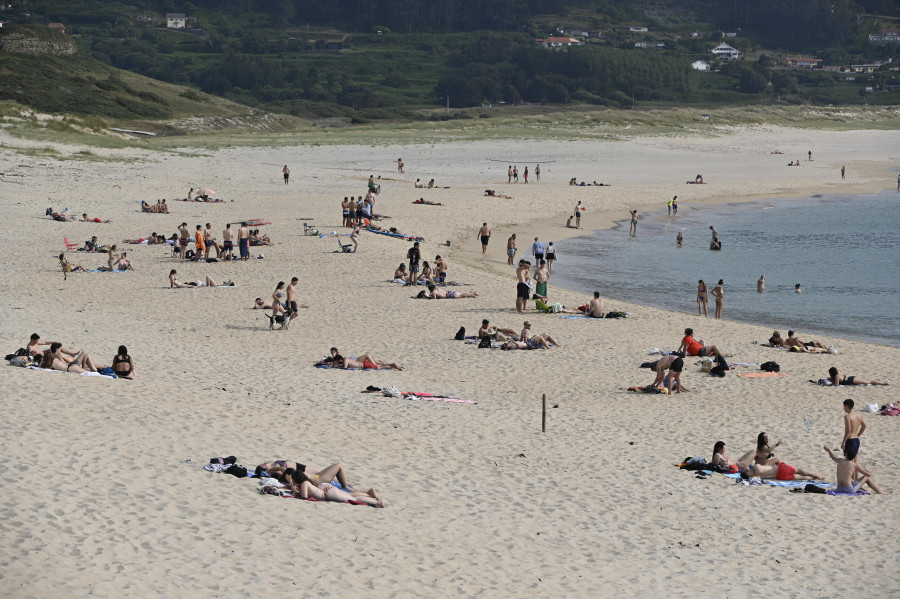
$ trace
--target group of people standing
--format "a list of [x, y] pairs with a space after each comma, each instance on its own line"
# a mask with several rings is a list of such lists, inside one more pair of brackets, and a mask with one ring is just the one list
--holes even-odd
[[[226, 224], [223, 234], [223, 240], [219, 244], [209, 222], [204, 227], [198, 223], [193, 235], [195, 247], [193, 260], [204, 260], [209, 261], [211, 249], [216, 249], [216, 259], [229, 260], [234, 260], [233, 252], [234, 232], [231, 228], [231, 223]], [[247, 222], [242, 222], [237, 232], [237, 238], [239, 246], [239, 255], [241, 261], [249, 260], [250, 256], [250, 245], [270, 245], [271, 241], [267, 236], [259, 234], [259, 230], [251, 231]], [[191, 234], [185, 221], [178, 228], [178, 238], [179, 256], [182, 261], [188, 259], [188, 250], [191, 240]]]
[[714, 317], [721, 320], [722, 314], [722, 310], [724, 302], [724, 282], [721, 278], [712, 290], [708, 290], [707, 286], [702, 279], [698, 281], [697, 297], [698, 309], [698, 315], [708, 316], [707, 308], [708, 302], [708, 296], [711, 294], [715, 299], [715, 308]]
[[[510, 165], [508, 168], [508, 183], [519, 183], [519, 171], [517, 166]], [[535, 180], [540, 182], [540, 176], [541, 172], [540, 163], [535, 166], [534, 172]], [[529, 170], [527, 165], [524, 170], [523, 177], [526, 184], [529, 182]]]

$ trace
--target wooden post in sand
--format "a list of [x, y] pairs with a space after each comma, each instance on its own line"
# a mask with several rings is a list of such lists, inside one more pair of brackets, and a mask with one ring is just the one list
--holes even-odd
[[542, 433], [546, 433], [546, 394], [542, 394]]

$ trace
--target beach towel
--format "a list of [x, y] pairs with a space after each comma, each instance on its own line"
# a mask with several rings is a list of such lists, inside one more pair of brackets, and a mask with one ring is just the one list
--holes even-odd
[[839, 492], [836, 490], [830, 490], [826, 491], [827, 495], [835, 496], [848, 497], [855, 497], [859, 496], [870, 495], [870, 493], [861, 489], [853, 493], [847, 493]]
[[90, 269], [86, 272], [93, 273], [107, 273], [111, 272], [120, 273], [128, 272], [126, 268], [126, 270], [112, 270], [114, 271], [95, 269]]
[[557, 317], [567, 319], [579, 319], [594, 320], [601, 321], [606, 319], [600, 318], [596, 318], [588, 316], [577, 315], [561, 314], [556, 314]]
[[381, 231], [374, 229], [370, 228], [366, 228], [365, 230], [373, 233], [379, 234], [410, 241], [424, 241], [424, 237], [422, 237], [410, 234], [400, 234], [394, 233], [387, 231]]
[[[829, 488], [837, 488], [836, 484], [823, 481], [812, 481], [804, 480], [784, 481], [771, 479], [767, 479], [762, 481], [764, 484], [778, 487], [793, 488], [802, 488], [809, 484], [828, 489]], [[726, 473], [724, 476], [735, 479], [740, 479], [741, 477], [739, 473]]]
[[785, 377], [789, 375], [785, 374], [772, 372], [760, 372], [758, 373], [741, 373], [737, 374], [738, 377], [745, 378], [758, 378], [781, 377]]

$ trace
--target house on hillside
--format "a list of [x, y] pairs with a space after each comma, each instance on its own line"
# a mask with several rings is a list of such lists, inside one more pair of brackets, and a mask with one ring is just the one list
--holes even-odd
[[702, 71], [706, 72], [711, 70], [710, 64], [703, 60], [697, 60], [692, 63], [691, 66], [694, 70]]
[[736, 49], [725, 43], [721, 43], [710, 51], [715, 55], [717, 59], [723, 62], [727, 62], [741, 59], [741, 53]]
[[585, 41], [569, 37], [548, 37], [548, 38], [536, 40], [537, 45], [545, 49], [560, 50], [573, 46], [579, 46], [584, 45]]
[[870, 43], [877, 43], [881, 44], [890, 43], [895, 43], [900, 44], [900, 29], [894, 28], [889, 29], [883, 29], [882, 33], [869, 35], [868, 39]]
[[644, 49], [648, 48], [648, 43], [646, 42], [635, 42], [634, 45], [635, 48]]
[[66, 33], [66, 27], [61, 23], [55, 22], [51, 22], [47, 24], [49, 29], [63, 33]]
[[186, 15], [183, 13], [166, 13], [166, 18], [167, 28], [178, 29], [184, 29], [186, 26]]
[[823, 59], [795, 57], [793, 58], [788, 58], [787, 61], [789, 67], [798, 68], [814, 69], [822, 66]]
[[644, 33], [648, 32], [648, 28], [647, 27], [637, 26], [631, 26], [633, 27], [629, 27], [629, 31], [635, 33]]

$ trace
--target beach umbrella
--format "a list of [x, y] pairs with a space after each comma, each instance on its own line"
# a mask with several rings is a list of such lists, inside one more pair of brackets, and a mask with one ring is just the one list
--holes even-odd
[[199, 188], [195, 193], [199, 196], [212, 196], [216, 193], [215, 190], [208, 188]]

